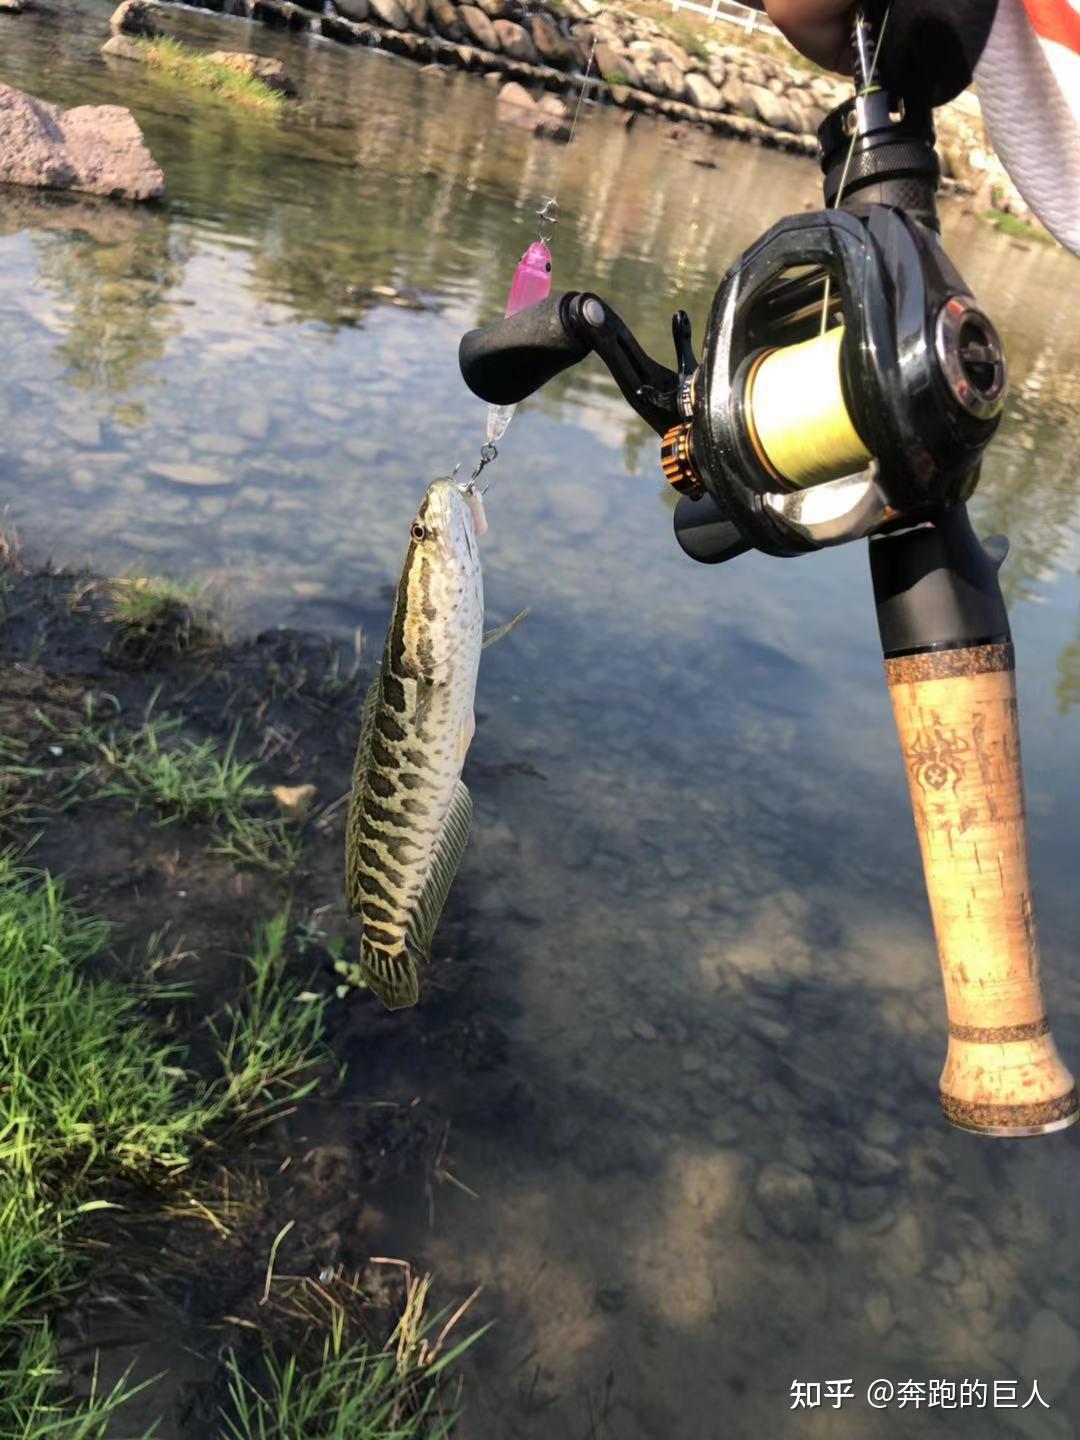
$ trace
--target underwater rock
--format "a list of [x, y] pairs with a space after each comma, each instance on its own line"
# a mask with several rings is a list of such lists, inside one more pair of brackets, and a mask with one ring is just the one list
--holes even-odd
[[0, 83], [0, 182], [82, 192], [116, 198], [144, 200], [164, 194], [165, 176], [152, 157], [131, 111], [119, 106], [79, 106], [67, 111]]
[[157, 24], [151, 7], [142, 0], [123, 0], [110, 17], [110, 27], [115, 32], [123, 32], [130, 35], [153, 39], [158, 37], [163, 33]]
[[512, 58], [532, 64], [539, 64], [539, 55], [528, 32], [522, 27], [507, 19], [495, 19], [493, 24], [502, 51]]
[[258, 80], [272, 90], [289, 97], [295, 97], [298, 93], [296, 86], [287, 73], [283, 64], [280, 60], [244, 52], [214, 51], [207, 55], [208, 60], [222, 65], [237, 74]]
[[[539, 136], [556, 140], [568, 140], [571, 127], [564, 107], [557, 97], [547, 96], [538, 104], [524, 87], [517, 82], [511, 80], [500, 90], [496, 100], [497, 116], [503, 122], [527, 129]], [[553, 113], [552, 100], [561, 107], [558, 113]]]
[[755, 1195], [761, 1209], [772, 1228], [782, 1236], [802, 1241], [813, 1239], [818, 1235], [820, 1227], [820, 1214], [814, 1185], [810, 1176], [790, 1165], [783, 1163], [769, 1163], [762, 1168], [755, 1184]]
[[1040, 1390], [1045, 1400], [1052, 1403], [1064, 1392], [1080, 1361], [1080, 1338], [1072, 1327], [1054, 1311], [1045, 1308], [1036, 1312], [1029, 1323], [1019, 1368], [1021, 1375], [1038, 1377]]

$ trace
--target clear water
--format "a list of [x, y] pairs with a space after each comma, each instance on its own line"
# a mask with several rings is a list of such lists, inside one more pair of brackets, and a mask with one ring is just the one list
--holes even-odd
[[[496, 1110], [484, 1085], [452, 1114], [451, 1169], [477, 1196], [441, 1186], [432, 1229], [423, 1195], [403, 1197], [395, 1235], [461, 1294], [479, 1282], [500, 1325], [471, 1369], [466, 1440], [695, 1437], [1073, 1436], [1080, 1427], [1080, 1236], [1075, 1217], [1080, 1135], [1014, 1144], [983, 1142], [948, 1129], [936, 1110], [945, 1016], [921, 873], [881, 665], [863, 546], [789, 563], [749, 556], [721, 569], [693, 566], [674, 546], [653, 441], [592, 362], [519, 408], [495, 471], [484, 557], [492, 624], [529, 605], [532, 617], [483, 661], [474, 761], [530, 763], [544, 773], [476, 783], [477, 825], [458, 888], [470, 911], [476, 1008], [506, 1030], [516, 1091]], [[429, 76], [384, 56], [275, 36], [241, 21], [182, 17], [185, 35], [283, 55], [333, 124], [282, 125], [245, 116], [98, 54], [110, 3], [83, 3], [2, 24], [0, 78], [66, 104], [118, 100], [132, 107], [169, 179], [169, 203], [155, 211], [0, 196], [0, 493], [32, 554], [209, 580], [239, 625], [285, 623], [381, 637], [414, 503], [430, 477], [476, 455], [485, 419], [455, 367], [460, 332], [499, 313], [541, 196], [559, 190], [555, 285], [604, 293], [661, 356], [677, 304], [702, 324], [717, 275], [777, 215], [817, 203], [817, 174], [807, 162], [589, 112], [569, 151], [497, 126], [491, 89], [473, 78]], [[948, 247], [1006, 335], [1013, 395], [973, 509], [981, 532], [1007, 529], [1015, 547], [1005, 571], [1016, 639], [1038, 912], [1052, 1019], [1063, 1054], [1080, 1065], [1080, 919], [1075, 890], [1080, 808], [1080, 518], [1072, 429], [1080, 396], [1080, 267], [1062, 252], [1001, 237], [952, 208], [945, 219]], [[1052, 1408], [870, 1408], [863, 1397], [792, 1412], [790, 1382], [853, 1378], [857, 1398], [872, 1378], [1017, 1381], [1020, 1406], [1036, 1380]], [[810, 1176], [810, 1196], [779, 1233], [756, 1199], [761, 1167], [776, 1161]], [[412, 294], [417, 310], [364, 294], [374, 284]]]

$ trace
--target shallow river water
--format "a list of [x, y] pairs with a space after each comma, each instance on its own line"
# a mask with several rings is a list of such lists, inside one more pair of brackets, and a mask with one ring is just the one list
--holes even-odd
[[[453, 1115], [453, 1171], [473, 1192], [442, 1186], [433, 1227], [423, 1197], [403, 1201], [398, 1241], [457, 1294], [483, 1282], [485, 1313], [501, 1320], [470, 1368], [464, 1440], [957, 1436], [1066, 1440], [1080, 1431], [1080, 1130], [1029, 1143], [984, 1142], [950, 1129], [938, 1114], [936, 1084], [946, 1042], [943, 999], [907, 794], [885, 686], [863, 545], [792, 562], [746, 556], [724, 568], [696, 567], [675, 547], [653, 440], [594, 361], [559, 379], [518, 412], [494, 472], [483, 561], [491, 624], [531, 605], [531, 617], [483, 660], [472, 762], [523, 769], [478, 791], [477, 825], [458, 885], [470, 922], [476, 1008], [501, 1026], [527, 1101], [499, 1116], [466, 1105]], [[110, 5], [84, 0], [0, 29], [0, 78], [63, 104], [115, 101], [131, 106], [169, 180], [168, 203], [148, 210], [0, 195], [0, 496], [31, 555], [208, 581], [235, 627], [281, 623], [363, 635], [378, 647], [414, 504], [429, 478], [475, 456], [485, 413], [459, 380], [455, 349], [462, 330], [497, 314], [541, 197], [557, 190], [563, 214], [553, 242], [557, 288], [592, 288], [614, 301], [654, 354], [668, 356], [670, 311], [682, 305], [701, 327], [716, 279], [739, 250], [780, 214], [818, 203], [811, 163], [641, 122], [629, 132], [590, 107], [569, 151], [496, 126], [492, 89], [473, 78], [432, 76], [380, 54], [271, 35], [242, 21], [184, 17], [183, 32], [213, 45], [280, 53], [321, 106], [319, 127], [253, 119], [98, 54]], [[1050, 1013], [1064, 1057], [1080, 1065], [1080, 622], [1080, 515], [1073, 434], [1080, 391], [1080, 265], [1058, 250], [998, 233], [946, 206], [948, 248], [1005, 334], [1013, 373], [1010, 405], [972, 510], [981, 533], [1006, 529], [1014, 547], [1004, 572], [1016, 640], [1034, 869]], [[791, 1384], [852, 1379], [855, 1398], [792, 1411]], [[876, 1376], [897, 1387], [884, 1410], [864, 1398]], [[935, 1380], [957, 1383], [956, 1409], [930, 1403]], [[416, 309], [367, 292], [395, 286]]]

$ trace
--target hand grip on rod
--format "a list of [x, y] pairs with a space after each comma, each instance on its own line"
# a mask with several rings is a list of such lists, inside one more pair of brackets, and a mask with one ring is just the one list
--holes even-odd
[[904, 758], [942, 970], [949, 1025], [948, 1053], [941, 1079], [941, 1104], [947, 1118], [961, 1128], [992, 1136], [1032, 1136], [1065, 1128], [1079, 1118], [1075, 1081], [1057, 1052], [1046, 1015], [1029, 868], [1013, 649], [997, 575], [999, 557], [978, 543], [963, 506], [956, 506], [928, 525], [871, 541], [871, 563], [890, 694]]

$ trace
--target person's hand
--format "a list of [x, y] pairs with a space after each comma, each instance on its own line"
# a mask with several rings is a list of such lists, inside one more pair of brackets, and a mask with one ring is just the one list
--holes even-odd
[[799, 51], [824, 68], [850, 74], [852, 70], [850, 0], [764, 0], [765, 9], [770, 19]]

